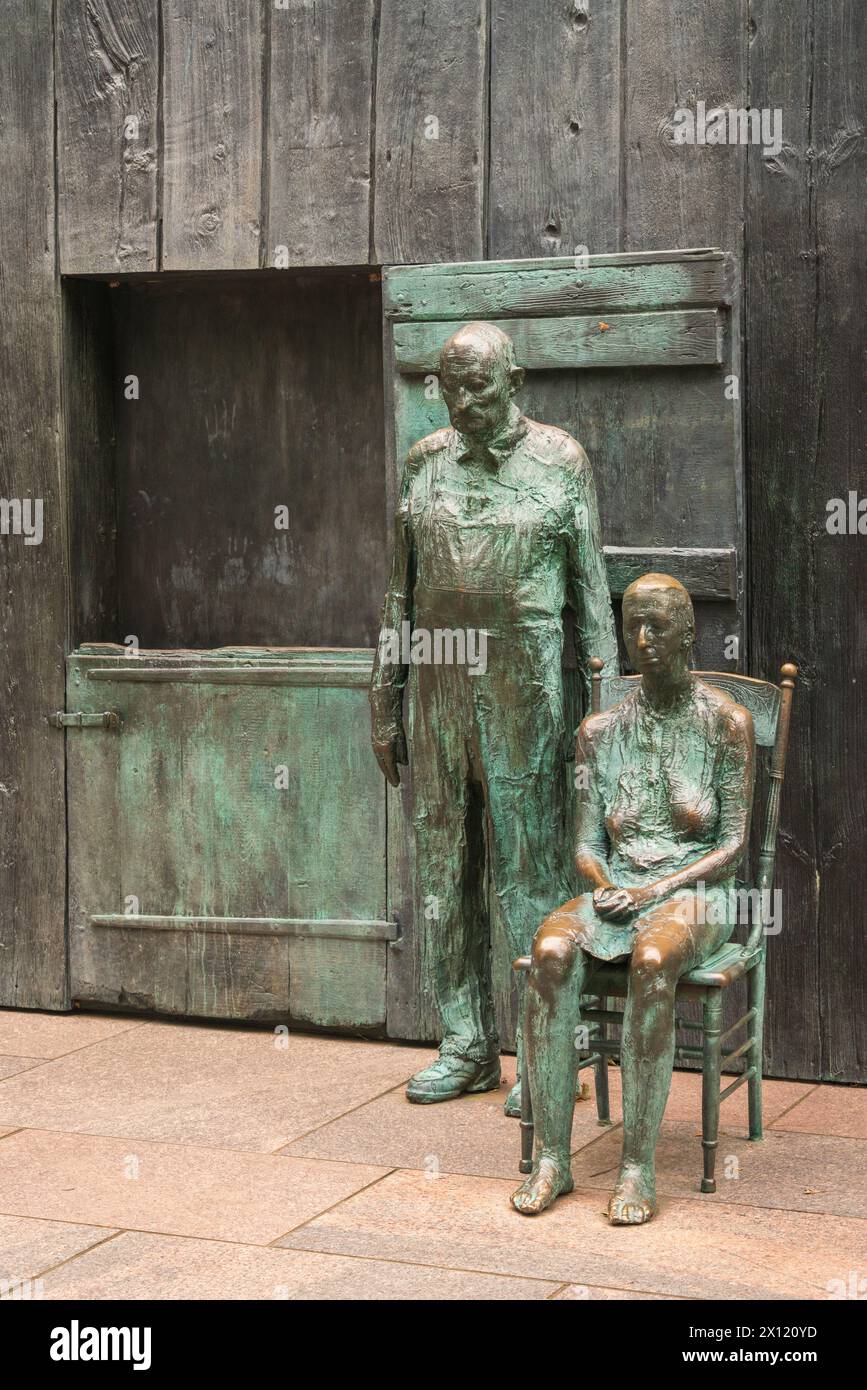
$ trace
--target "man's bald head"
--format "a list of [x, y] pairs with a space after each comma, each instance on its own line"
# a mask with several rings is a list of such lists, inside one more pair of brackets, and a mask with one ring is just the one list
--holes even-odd
[[512, 399], [523, 383], [524, 372], [516, 363], [513, 343], [507, 334], [492, 323], [474, 322], [462, 327], [447, 340], [440, 353], [440, 385], [452, 424], [462, 434], [481, 439], [495, 435], [508, 421]]
[[465, 358], [470, 354], [476, 356], [480, 362], [500, 369], [507, 376], [517, 367], [513, 342], [509, 336], [494, 324], [477, 321], [463, 326], [454, 333], [441, 348], [440, 365], [441, 372], [447, 362], [456, 358]]

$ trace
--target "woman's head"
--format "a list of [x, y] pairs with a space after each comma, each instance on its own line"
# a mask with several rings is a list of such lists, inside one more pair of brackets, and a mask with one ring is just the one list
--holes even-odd
[[689, 593], [679, 581], [668, 575], [649, 572], [627, 586], [623, 598], [623, 635], [632, 668], [643, 675], [668, 672], [674, 675], [687, 669], [689, 652], [694, 641], [695, 625], [693, 606]]

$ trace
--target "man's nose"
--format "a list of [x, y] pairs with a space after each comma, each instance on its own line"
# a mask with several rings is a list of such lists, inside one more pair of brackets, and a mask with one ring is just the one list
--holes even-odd
[[648, 641], [647, 630], [644, 624], [639, 629], [637, 640], [637, 645], [640, 649], [648, 646]]

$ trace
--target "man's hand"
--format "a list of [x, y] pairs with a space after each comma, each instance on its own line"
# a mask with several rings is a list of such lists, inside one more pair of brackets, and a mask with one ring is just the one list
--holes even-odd
[[631, 916], [641, 911], [650, 899], [646, 889], [632, 888], [618, 888], [611, 885], [594, 890], [593, 903], [597, 914], [607, 920], [626, 923]]
[[381, 771], [391, 785], [397, 787], [400, 783], [400, 775], [398, 769], [399, 765], [408, 766], [408, 758], [406, 740], [402, 728], [392, 740], [383, 743], [372, 738], [372, 747]]

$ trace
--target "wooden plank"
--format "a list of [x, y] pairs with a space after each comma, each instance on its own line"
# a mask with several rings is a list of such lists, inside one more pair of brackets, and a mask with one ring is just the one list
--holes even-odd
[[476, 275], [462, 271], [449, 275], [432, 273], [432, 267], [407, 267], [386, 270], [383, 279], [383, 310], [394, 319], [425, 320], [467, 318], [547, 317], [585, 313], [667, 309], [701, 305], [715, 306], [729, 301], [731, 288], [724, 258], [636, 265], [577, 265], [571, 260], [564, 266], [559, 259], [549, 267], [525, 269], [520, 261], [494, 274]]
[[68, 1008], [65, 933], [65, 821], [63, 735], [49, 727], [46, 716], [63, 705], [63, 663], [69, 593], [63, 489], [58, 348], [60, 336], [59, 299], [55, 282], [54, 105], [52, 6], [25, 0], [10, 0], [3, 6], [3, 41], [0, 45], [0, 278], [0, 377], [3, 383], [3, 408], [0, 412], [0, 495], [7, 502], [29, 503], [31, 536], [23, 535], [20, 522], [0, 538], [0, 751], [0, 860], [3, 870], [0, 897], [0, 1004], [9, 1008]]
[[618, 249], [620, 242], [621, 5], [598, 0], [534, 0], [534, 4], [516, 4], [511, 0], [492, 0], [491, 24], [489, 249], [492, 255], [574, 252], [581, 245], [593, 252]]
[[863, 91], [864, 7], [847, 1], [810, 12], [769, 0], [753, 5], [757, 33], [750, 50], [751, 90], [756, 104], [782, 106], [785, 114], [785, 146], [776, 161], [750, 151], [747, 317], [749, 341], [750, 576], [752, 640], [755, 664], [771, 670], [789, 658], [798, 664], [788, 768], [783, 794], [776, 880], [783, 894], [784, 932], [769, 941], [767, 1063], [770, 1074], [864, 1082], [867, 1072], [863, 1033], [852, 1021], [864, 1016], [863, 893], [858, 856], [865, 821], [864, 724], [859, 678], [866, 671], [864, 537], [827, 533], [827, 502], [859, 484], [855, 460], [863, 456], [863, 311], [865, 287]]
[[[803, 673], [796, 690], [776, 864], [776, 881], [783, 894], [784, 931], [769, 940], [764, 1064], [770, 1075], [819, 1079], [823, 1071], [820, 987], [823, 952], [821, 932], [832, 926], [821, 919], [820, 820], [834, 816], [835, 791], [827, 784], [845, 776], [837, 751], [824, 746], [820, 725], [837, 724], [832, 709], [839, 697], [839, 667], [828, 659], [828, 624], [841, 601], [842, 587], [823, 598], [817, 586], [814, 547], [819, 544], [840, 565], [846, 565], [845, 542], [821, 538], [824, 500], [835, 491], [829, 477], [818, 472], [817, 431], [822, 408], [817, 367], [821, 351], [817, 297], [818, 230], [815, 222], [812, 130], [813, 38], [810, 12], [773, 0], [752, 4], [756, 31], [750, 50], [750, 91], [753, 102], [785, 107], [787, 155], [774, 166], [756, 150], [750, 150], [746, 305], [749, 370], [748, 413], [750, 511], [748, 545], [752, 668], [772, 672], [785, 660], [795, 660]], [[833, 771], [827, 781], [821, 763], [830, 754]]]
[[682, 144], [675, 142], [675, 111], [695, 108], [697, 100], [705, 101], [707, 112], [717, 107], [742, 107], [746, 105], [747, 0], [724, 0], [710, 7], [701, 0], [626, 0], [626, 59], [623, 143], [624, 248], [673, 247], [704, 241], [738, 253], [742, 250], [746, 153], [745, 146]]
[[[867, 571], [864, 536], [831, 537], [820, 525], [815, 552], [815, 612], [823, 616], [809, 632], [811, 651], [805, 653], [815, 760], [813, 770], [818, 823], [818, 926], [821, 949], [819, 1005], [822, 1028], [822, 1075], [837, 1081], [867, 1082], [867, 1042], [863, 1028], [852, 1027], [852, 1020], [867, 1017], [867, 973], [864, 950], [863, 832], [867, 819], [863, 684], [867, 669]], [[847, 497], [850, 486], [865, 495], [864, 383], [865, 379], [864, 307], [867, 302], [867, 237], [863, 212], [867, 152], [864, 129], [867, 38], [867, 11], [857, 0], [843, 0], [840, 4], [818, 7], [815, 14], [812, 140], [821, 152], [816, 191], [816, 246], [822, 400], [819, 420], [804, 422], [816, 429], [817, 482], [823, 480], [828, 496]], [[836, 650], [845, 654], [840, 667], [828, 656]], [[819, 491], [820, 517], [827, 500]]]
[[293, 939], [290, 945], [290, 995], [289, 1010], [293, 1021], [311, 1023], [322, 1027], [373, 1028], [379, 1030], [386, 1020], [386, 948], [382, 943]]
[[118, 612], [117, 533], [117, 508], [115, 466], [114, 376], [113, 335], [109, 303], [110, 292], [104, 283], [65, 280], [62, 290], [63, 335], [61, 361], [63, 377], [64, 430], [67, 461], [72, 622], [71, 639], [121, 637]]
[[[343, 0], [296, 0], [283, 10], [270, 6], [270, 74], [268, 110], [268, 184], [266, 258], [268, 265], [310, 265], [365, 264], [369, 259], [371, 180], [372, 90], [376, 8], [375, 0], [358, 0], [348, 9]], [[275, 262], [278, 246], [282, 259]]]
[[289, 1010], [289, 942], [285, 939], [249, 938], [193, 932], [185, 937], [187, 960], [187, 995], [186, 1012], [195, 1016], [286, 1023]]
[[687, 371], [653, 368], [612, 371], [604, 369], [568, 373], [529, 373], [521, 401], [522, 409], [534, 419], [555, 421], [581, 441], [594, 468], [605, 545], [648, 549], [663, 547], [711, 549], [737, 547], [737, 496], [728, 405], [723, 396], [720, 368], [698, 367]]
[[153, 0], [80, 0], [56, 6], [58, 232], [61, 270], [64, 274], [149, 271], [158, 268], [158, 235], [159, 97], [158, 90], [158, 4]]
[[458, 7], [449, 0], [381, 0], [376, 86], [375, 189], [373, 261], [380, 264], [481, 258], [484, 254], [484, 211], [488, 0], [466, 0]]
[[734, 599], [737, 595], [737, 551], [732, 548], [709, 549], [677, 547], [636, 548], [632, 547], [605, 546], [605, 555], [608, 583], [612, 595], [621, 596], [628, 585], [641, 575], [650, 572], [670, 574], [687, 587], [693, 599]]
[[[526, 271], [563, 268], [575, 263], [574, 254], [569, 256], [505, 258], [437, 264], [392, 266], [388, 268], [389, 274], [404, 275], [419, 270], [433, 276], [451, 277], [456, 274], [479, 275], [498, 274], [511, 267], [521, 272]], [[590, 268], [609, 266], [639, 266], [669, 262], [723, 260], [726, 254], [718, 245], [660, 250], [591, 254], [586, 258]]]
[[[697, 309], [628, 314], [589, 315], [547, 319], [502, 319], [498, 325], [513, 339], [517, 360], [528, 370], [553, 370], [594, 367], [697, 366], [720, 363], [722, 354], [720, 321], [715, 310]], [[458, 321], [429, 323], [396, 323], [394, 327], [395, 364], [401, 373], [415, 373], [437, 371], [441, 346], [462, 324]]]
[[[321, 669], [324, 677], [333, 666], [343, 667], [350, 664], [370, 665], [370, 652], [365, 648], [250, 646], [232, 645], [206, 650], [177, 648], [140, 650], [134, 660], [142, 666], [198, 666], [205, 669], [226, 664], [226, 658], [238, 658], [234, 665], [252, 669], [264, 662], [279, 662], [282, 666], [293, 667], [314, 665]], [[104, 642], [82, 643], [76, 654], [89, 671], [93, 663], [84, 659], [94, 657], [115, 663], [115, 668], [130, 660], [130, 649], [123, 644]]]
[[208, 269], [257, 268], [260, 263], [261, 181], [263, 103], [263, 10], [235, 0], [166, 0], [163, 10], [164, 88], [164, 156], [163, 269]]

